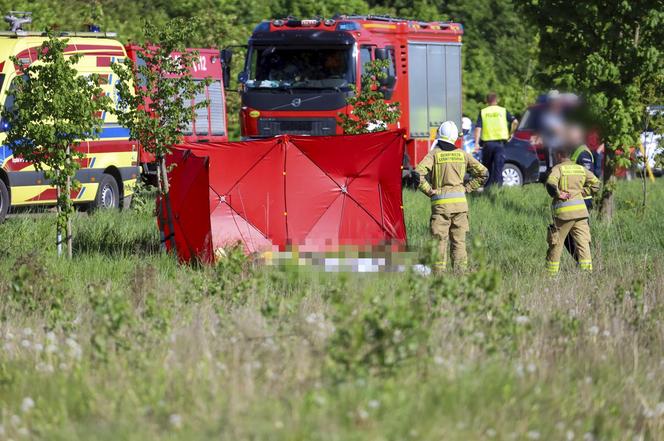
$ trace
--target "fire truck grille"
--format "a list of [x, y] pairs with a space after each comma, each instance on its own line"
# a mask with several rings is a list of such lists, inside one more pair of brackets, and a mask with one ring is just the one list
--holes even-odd
[[333, 118], [307, 119], [260, 118], [258, 122], [259, 136], [273, 136], [283, 134], [308, 135], [317, 136], [330, 135], [334, 135], [336, 131], [336, 120]]

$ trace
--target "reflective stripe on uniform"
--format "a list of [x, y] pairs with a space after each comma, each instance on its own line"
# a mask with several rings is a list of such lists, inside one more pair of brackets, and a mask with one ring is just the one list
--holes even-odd
[[444, 194], [437, 195], [431, 196], [431, 205], [449, 204], [453, 203], [466, 202], [465, 193], [461, 192], [453, 192]]
[[547, 261], [547, 270], [550, 274], [554, 274], [558, 273], [560, 265], [560, 262], [555, 262]]
[[573, 211], [585, 209], [585, 202], [582, 200], [570, 200], [572, 201], [567, 201], [556, 203], [554, 206], [554, 210], [556, 214]]
[[592, 270], [592, 260], [590, 259], [580, 259], [578, 263], [580, 269], [585, 270]]

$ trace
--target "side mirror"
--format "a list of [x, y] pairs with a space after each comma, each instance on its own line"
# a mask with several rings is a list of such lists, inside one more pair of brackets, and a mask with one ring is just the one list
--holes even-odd
[[243, 71], [239, 73], [237, 78], [239, 83], [243, 84], [247, 81], [248, 77], [248, 75], [246, 71]]
[[222, 78], [225, 88], [228, 89], [230, 88], [231, 76], [232, 58], [233, 54], [231, 49], [224, 49], [220, 52], [220, 56], [222, 64]]
[[376, 48], [374, 51], [375, 59], [378, 60], [385, 60], [389, 59], [389, 54], [387, 49], [383, 48]]

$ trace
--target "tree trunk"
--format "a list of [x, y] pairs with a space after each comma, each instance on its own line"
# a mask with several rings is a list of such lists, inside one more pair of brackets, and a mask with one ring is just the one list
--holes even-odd
[[174, 236], [174, 231], [172, 209], [170, 201], [170, 192], [169, 194], [170, 186], [168, 180], [167, 170], [164, 156], [163, 158], [162, 156], [159, 160], [161, 175], [161, 186], [162, 196], [164, 200], [166, 208], [166, 217], [169, 234], [168, 238], [172, 251], [176, 253], [176, 244]]
[[614, 201], [613, 194], [616, 183], [615, 173], [615, 168], [614, 153], [610, 149], [606, 149], [604, 157], [603, 189], [600, 207], [601, 218], [610, 223], [612, 219], [614, 210]]
[[[73, 257], [72, 226], [71, 214], [68, 210], [66, 214], [67, 220], [66, 231], [67, 251], [67, 255], [70, 260]], [[67, 198], [71, 197], [71, 177], [68, 175], [66, 183], [66, 192]]]
[[56, 195], [57, 201], [56, 208], [57, 212], [56, 229], [56, 239], [57, 253], [58, 257], [62, 257], [63, 252], [62, 247], [62, 240], [61, 217], [61, 212], [60, 199], [61, 191], [60, 187], [56, 187]]

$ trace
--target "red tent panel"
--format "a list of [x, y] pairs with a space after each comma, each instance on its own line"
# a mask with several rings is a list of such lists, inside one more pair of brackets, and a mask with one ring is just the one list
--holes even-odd
[[285, 136], [257, 141], [233, 143], [187, 144], [178, 147], [169, 160], [177, 165], [170, 177], [173, 190], [174, 210], [182, 228], [175, 228], [178, 245], [178, 253], [183, 260], [190, 260], [199, 250], [207, 256], [215, 249], [240, 242], [248, 253], [273, 249], [285, 249], [292, 246], [311, 251], [335, 250], [340, 246], [366, 247], [390, 243], [405, 244], [406, 235], [402, 209], [401, 174], [404, 140], [402, 130], [365, 135], [320, 137]]

